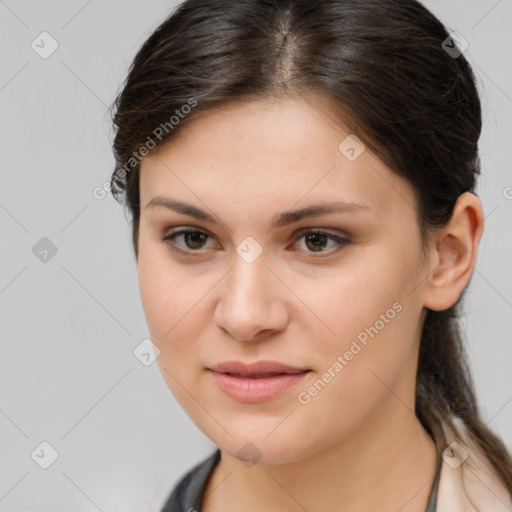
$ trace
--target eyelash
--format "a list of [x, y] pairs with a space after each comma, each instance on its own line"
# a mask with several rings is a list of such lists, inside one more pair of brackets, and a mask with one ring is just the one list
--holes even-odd
[[[324, 235], [331, 241], [338, 243], [339, 247], [330, 251], [305, 251], [314, 255], [315, 258], [325, 256], [317, 256], [317, 254], [326, 254], [330, 256], [340, 250], [345, 246], [351, 244], [350, 240], [338, 236], [333, 234], [310, 228], [306, 228], [297, 233], [294, 243], [295, 243], [302, 238], [308, 235], [315, 234]], [[174, 241], [175, 238], [181, 235], [191, 233], [199, 233], [211, 238], [206, 232], [196, 229], [192, 229], [182, 230], [184, 229], [173, 232], [167, 232], [160, 240], [166, 244], [173, 252], [188, 256], [192, 254], [201, 252], [201, 250], [185, 250], [177, 247]]]

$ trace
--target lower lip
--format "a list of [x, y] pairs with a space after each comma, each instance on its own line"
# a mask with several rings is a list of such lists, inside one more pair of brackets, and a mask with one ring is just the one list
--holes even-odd
[[241, 402], [251, 403], [267, 401], [283, 393], [299, 383], [309, 372], [304, 372], [293, 374], [281, 374], [270, 377], [256, 378], [245, 378], [209, 370], [221, 390], [229, 396]]

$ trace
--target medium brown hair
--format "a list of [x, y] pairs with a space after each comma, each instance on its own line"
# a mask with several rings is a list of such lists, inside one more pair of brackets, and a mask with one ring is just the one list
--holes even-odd
[[[410, 183], [417, 198], [417, 215], [425, 250], [428, 233], [447, 224], [458, 196], [467, 191], [474, 193], [479, 170], [478, 141], [481, 130], [481, 108], [473, 73], [464, 55], [454, 56], [442, 47], [450, 34], [435, 16], [415, 0], [186, 0], [159, 25], [138, 51], [123, 87], [113, 106], [115, 170], [111, 179], [111, 189], [115, 199], [127, 205], [131, 213], [133, 249], [138, 260], [138, 235], [140, 212], [139, 177], [141, 148], [164, 143], [191, 120], [217, 105], [312, 91], [333, 99], [344, 115], [340, 119], [391, 169]], [[474, 441], [482, 448], [508, 490], [512, 495], [512, 460], [504, 444], [481, 420], [458, 323], [460, 304], [466, 288], [455, 305], [444, 311], [427, 310], [422, 332], [417, 375], [415, 413], [431, 435], [440, 419], [454, 429], [453, 415], [462, 419]], [[183, 110], [187, 103], [195, 108]]]

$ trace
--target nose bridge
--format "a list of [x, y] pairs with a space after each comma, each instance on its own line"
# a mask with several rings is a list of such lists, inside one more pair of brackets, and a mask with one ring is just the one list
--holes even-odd
[[237, 254], [234, 255], [232, 268], [226, 277], [216, 314], [217, 324], [229, 332], [236, 338], [248, 340], [255, 338], [260, 331], [278, 329], [284, 325], [286, 315], [279, 308], [275, 285], [271, 280], [275, 278], [267, 266], [269, 262], [263, 250], [256, 252], [256, 246], [250, 240], [247, 244], [241, 243], [237, 248]]
[[237, 253], [233, 260], [233, 268], [228, 277], [228, 287], [227, 294], [239, 303], [246, 305], [251, 304], [254, 311], [267, 302], [269, 293], [269, 286], [268, 279], [271, 274], [267, 268], [268, 259], [261, 249], [257, 255], [253, 246], [243, 243], [237, 247]]
[[228, 281], [229, 295], [233, 295], [244, 301], [244, 296], [265, 292], [265, 289], [258, 289], [263, 283], [266, 276], [269, 272], [266, 266], [268, 263], [268, 252], [264, 251], [264, 247], [252, 236], [246, 236], [235, 248], [236, 253], [234, 254], [232, 259], [233, 267], [228, 277]]

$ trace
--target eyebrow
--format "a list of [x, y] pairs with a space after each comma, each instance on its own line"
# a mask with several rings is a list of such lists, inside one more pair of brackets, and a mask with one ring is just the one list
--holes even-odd
[[[319, 216], [332, 213], [341, 213], [352, 212], [357, 213], [362, 212], [371, 211], [370, 207], [364, 204], [341, 202], [331, 202], [327, 203], [311, 205], [301, 209], [282, 212], [273, 216], [272, 221], [272, 228], [277, 228], [292, 224], [306, 218]], [[172, 199], [159, 196], [156, 196], [150, 200], [145, 209], [161, 206], [196, 219], [214, 224], [223, 224], [223, 222], [215, 215], [202, 210], [197, 207], [184, 202], [172, 200]]]

